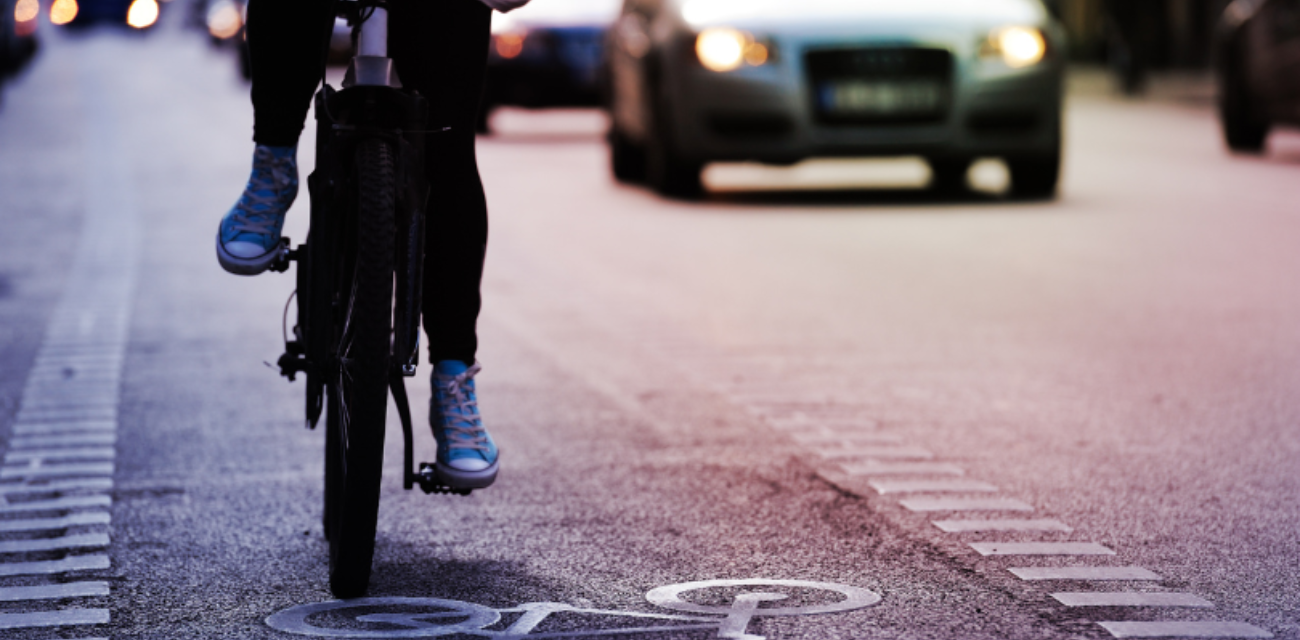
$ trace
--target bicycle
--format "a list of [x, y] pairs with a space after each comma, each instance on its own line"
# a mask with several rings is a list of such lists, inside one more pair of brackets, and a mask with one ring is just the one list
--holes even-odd
[[336, 598], [364, 596], [369, 584], [377, 521], [388, 393], [392, 393], [404, 432], [404, 489], [418, 485], [427, 493], [470, 494], [469, 489], [452, 489], [440, 483], [432, 463], [413, 464], [413, 431], [403, 378], [415, 375], [418, 357], [424, 251], [425, 204], [430, 192], [424, 174], [424, 136], [438, 133], [428, 129], [427, 102], [416, 92], [402, 89], [387, 51], [387, 11], [382, 0], [345, 0], [338, 3], [338, 13], [353, 25], [356, 48], [340, 91], [324, 82], [314, 101], [317, 122], [316, 169], [308, 177], [311, 208], [308, 241], [292, 250], [289, 238], [281, 239], [281, 257], [271, 269], [284, 273], [297, 261], [297, 321], [278, 364], [281, 374], [293, 382], [297, 373], [305, 373], [307, 427], [315, 429], [323, 411], [326, 437], [323, 525], [329, 544], [329, 585]]

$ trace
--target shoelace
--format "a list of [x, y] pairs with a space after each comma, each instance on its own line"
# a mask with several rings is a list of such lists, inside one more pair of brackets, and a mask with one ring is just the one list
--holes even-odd
[[260, 235], [270, 235], [278, 233], [275, 227], [278, 221], [272, 213], [279, 203], [280, 192], [290, 187], [296, 178], [290, 162], [277, 160], [269, 150], [259, 148], [255, 152], [254, 170], [244, 194], [235, 207], [236, 211], [230, 218], [234, 230], [238, 232], [249, 232]]
[[436, 375], [439, 391], [436, 400], [440, 404], [445, 421], [446, 436], [449, 449], [468, 449], [480, 451], [489, 451], [488, 440], [477, 411], [477, 402], [470, 394], [469, 383], [482, 367], [476, 363], [465, 371], [455, 376]]

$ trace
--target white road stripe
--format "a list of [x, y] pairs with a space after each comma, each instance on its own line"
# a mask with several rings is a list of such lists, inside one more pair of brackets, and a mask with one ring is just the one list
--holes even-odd
[[89, 511], [70, 514], [63, 517], [30, 519], [0, 520], [0, 532], [39, 531], [65, 529], [71, 527], [111, 523], [111, 514], [106, 511]]
[[10, 450], [33, 449], [56, 447], [112, 446], [116, 444], [117, 437], [115, 432], [102, 432], [100, 433], [91, 433], [67, 435], [31, 436], [15, 438], [9, 441]]
[[1109, 606], [1118, 607], [1186, 607], [1209, 608], [1215, 606], [1211, 602], [1193, 594], [1161, 592], [1061, 592], [1049, 594], [1056, 600], [1067, 607]]
[[11, 484], [0, 484], [0, 497], [18, 495], [87, 491], [107, 490], [113, 488], [113, 482], [111, 478], [84, 478], [69, 480], [56, 480], [39, 483]]
[[109, 556], [102, 554], [71, 556], [59, 560], [49, 561], [20, 562], [0, 564], [0, 576], [49, 575], [83, 571], [102, 570], [110, 568], [111, 564]]
[[991, 484], [974, 480], [954, 479], [941, 479], [939, 480], [873, 480], [868, 483], [880, 494], [911, 493], [956, 492], [995, 492], [999, 489]]
[[938, 528], [948, 533], [994, 531], [1054, 531], [1071, 532], [1072, 528], [1058, 520], [1050, 519], [996, 519], [990, 520], [962, 519], [950, 519], [931, 522]]
[[0, 541], [0, 553], [22, 553], [107, 547], [110, 543], [109, 535], [101, 533], [65, 536], [57, 538]]
[[18, 449], [12, 450], [5, 454], [4, 460], [6, 464], [25, 461], [57, 459], [111, 459], [115, 457], [115, 449], [111, 447], [66, 447], [64, 448], [29, 449]]
[[849, 475], [864, 476], [926, 475], [944, 475], [961, 476], [965, 474], [965, 470], [956, 465], [948, 463], [918, 462], [897, 462], [866, 461], [858, 463], [840, 463], [840, 467]]
[[100, 463], [84, 463], [62, 464], [35, 466], [10, 466], [0, 467], [0, 478], [66, 477], [71, 476], [111, 476], [114, 472], [115, 467], [113, 462], [102, 462]]
[[1097, 622], [1115, 638], [1149, 638], [1168, 637], [1191, 638], [1273, 638], [1273, 634], [1256, 626], [1240, 622], [1200, 621], [1118, 621], [1114, 622]]
[[33, 435], [62, 434], [74, 432], [110, 432], [116, 430], [116, 422], [112, 420], [81, 420], [45, 423], [16, 423], [13, 429], [14, 435]]
[[96, 507], [106, 507], [111, 506], [111, 497], [107, 495], [93, 495], [89, 496], [69, 496], [48, 500], [41, 500], [4, 504], [0, 504], [0, 514], [27, 512], [67, 510]]
[[797, 432], [788, 435], [795, 441], [804, 445], [828, 445], [841, 444], [848, 446], [866, 444], [902, 444], [902, 437], [891, 434], [851, 434], [832, 432]]
[[31, 411], [21, 410], [16, 417], [16, 421], [33, 423], [50, 422], [84, 421], [95, 420], [116, 421], [117, 413], [116, 408], [93, 408], [95, 409], [78, 410], [74, 409], [66, 410], [43, 410]]
[[48, 585], [16, 587], [0, 587], [0, 601], [10, 602], [30, 600], [104, 596], [109, 594], [108, 582], [95, 581], [93, 582], [78, 582]]
[[22, 613], [6, 613], [0, 614], [0, 629], [14, 629], [107, 624], [110, 622], [110, 614], [108, 609], [63, 609], [65, 610]]
[[1013, 567], [1008, 570], [1022, 580], [1030, 581], [1039, 580], [1068, 580], [1091, 581], [1162, 580], [1160, 576], [1144, 568], [1135, 566], [1113, 567], [1097, 567], [1078, 566], [1074, 567]]
[[941, 497], [920, 497], [903, 499], [899, 502], [904, 508], [914, 512], [951, 511], [1019, 511], [1026, 512], [1035, 510], [1032, 506], [1019, 500], [1007, 498], [977, 498], [939, 496]]
[[816, 447], [811, 449], [824, 459], [866, 458], [877, 459], [930, 459], [934, 457], [933, 453], [923, 448], [910, 446], [854, 446], [850, 447]]
[[1099, 544], [1087, 542], [976, 542], [968, 545], [983, 556], [1022, 555], [1115, 555], [1114, 551]]

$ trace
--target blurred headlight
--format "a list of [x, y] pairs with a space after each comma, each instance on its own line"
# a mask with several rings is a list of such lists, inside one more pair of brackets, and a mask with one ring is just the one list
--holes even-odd
[[39, 13], [39, 0], [18, 0], [14, 9], [14, 29], [15, 35], [22, 37], [29, 36], [35, 32]]
[[700, 33], [696, 40], [696, 54], [702, 65], [715, 72], [725, 72], [735, 70], [745, 64], [760, 66], [769, 61], [770, 51], [767, 46], [756, 41], [753, 35], [739, 30], [728, 28], [709, 28]]
[[54, 0], [50, 10], [50, 22], [56, 25], [63, 25], [72, 21], [77, 15], [79, 8], [75, 0]]
[[502, 33], [496, 34], [493, 38], [493, 42], [494, 49], [498, 56], [504, 59], [512, 59], [517, 57], [522, 54], [527, 37], [526, 32], [513, 32], [511, 33]]
[[243, 16], [239, 7], [233, 2], [229, 0], [219, 0], [210, 7], [207, 13], [206, 21], [210, 34], [214, 37], [221, 39], [228, 39], [238, 34], [243, 24]]
[[143, 29], [152, 25], [157, 21], [159, 14], [159, 6], [157, 0], [134, 0], [129, 7], [127, 17], [127, 24], [132, 27], [138, 29]]
[[998, 55], [1010, 68], [1021, 68], [1031, 66], [1040, 62], [1046, 57], [1047, 45], [1043, 33], [1037, 28], [1016, 26], [1002, 28], [994, 31], [989, 37], [984, 48], [984, 55]]

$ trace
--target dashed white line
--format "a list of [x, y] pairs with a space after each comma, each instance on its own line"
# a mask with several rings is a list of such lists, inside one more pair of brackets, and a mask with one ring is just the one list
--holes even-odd
[[1025, 555], [1067, 555], [1071, 556], [1088, 555], [1115, 555], [1115, 551], [1097, 543], [1085, 542], [975, 542], [968, 545], [982, 556]]
[[6, 504], [0, 504], [0, 514], [24, 512], [51, 511], [58, 511], [85, 508], [111, 506], [111, 497], [107, 495], [91, 495], [87, 496], [68, 496], [47, 500], [39, 500]]
[[840, 463], [840, 467], [849, 475], [864, 476], [930, 475], [940, 475], [961, 476], [965, 474], [964, 469], [956, 465], [948, 463], [920, 462], [899, 462], [866, 461], [857, 463]]
[[64, 610], [23, 613], [14, 613], [0, 614], [0, 629], [40, 628], [48, 627], [92, 625], [108, 624], [110, 620], [110, 613], [108, 609], [62, 609]]
[[998, 487], [988, 483], [973, 480], [959, 479], [943, 479], [939, 480], [871, 480], [868, 484], [880, 494], [911, 493], [962, 492], [998, 492]]
[[103, 554], [71, 556], [59, 560], [6, 563], [0, 564], [0, 576], [15, 576], [61, 574], [78, 571], [99, 570], [108, 569], [111, 565], [109, 557]]
[[1059, 521], [1052, 519], [994, 519], [988, 520], [966, 519], [933, 520], [932, 524], [943, 531], [951, 533], [995, 531], [1051, 531], [1070, 532], [1074, 529]]
[[1047, 580], [1110, 581], [1130, 581], [1162, 580], [1160, 576], [1153, 572], [1144, 568], [1135, 566], [1109, 567], [1076, 566], [1072, 567], [1015, 567], [1007, 569], [1022, 580], [1030, 581]]
[[112, 515], [106, 511], [89, 511], [72, 514], [64, 517], [16, 520], [0, 520], [0, 532], [38, 531], [64, 529], [76, 526], [86, 526], [100, 524], [110, 524]]
[[1049, 594], [1056, 600], [1067, 607], [1096, 607], [1100, 606], [1123, 607], [1184, 607], [1207, 608], [1213, 607], [1212, 603], [1196, 595], [1185, 593], [1155, 592], [1062, 592]]
[[1240, 622], [1202, 621], [1109, 621], [1097, 623], [1117, 638], [1151, 638], [1168, 637], [1191, 638], [1273, 638], [1273, 634], [1256, 626]]
[[0, 587], [0, 601], [8, 602], [30, 600], [104, 596], [109, 594], [108, 582], [100, 581], [88, 581], [47, 585], [12, 587]]
[[49, 538], [0, 541], [0, 553], [23, 553], [45, 551], [83, 549], [88, 548], [100, 548], [107, 547], [110, 542], [109, 535], [101, 533], [62, 536], [58, 538]]
[[1032, 506], [1024, 502], [1009, 498], [975, 498], [943, 496], [939, 497], [919, 497], [900, 500], [900, 504], [909, 511], [918, 512], [947, 511], [1017, 511], [1026, 512], [1035, 510]]

